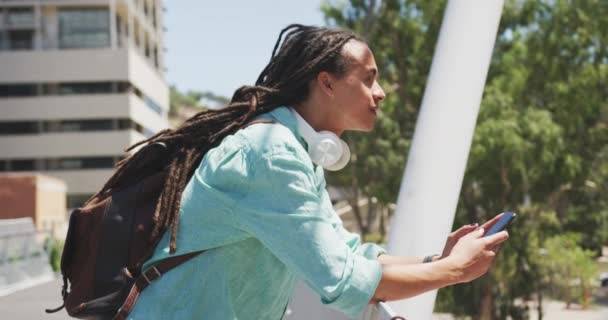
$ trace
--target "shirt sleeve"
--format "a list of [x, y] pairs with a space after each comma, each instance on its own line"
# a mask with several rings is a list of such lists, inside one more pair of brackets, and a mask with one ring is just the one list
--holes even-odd
[[361, 243], [361, 238], [359, 234], [346, 230], [342, 224], [338, 227], [338, 232], [350, 248], [358, 254], [364, 256], [369, 259], [377, 259], [380, 254], [384, 254], [388, 251], [382, 247], [374, 243]]
[[242, 229], [258, 239], [281, 261], [313, 290], [321, 296], [321, 301], [351, 317], [358, 317], [371, 299], [381, 278], [382, 271], [378, 261], [367, 254], [360, 254], [351, 248], [331, 222], [332, 205], [324, 206], [320, 196], [323, 190], [317, 190], [313, 169], [295, 154], [288, 151], [282, 151], [259, 157], [251, 165], [248, 192], [240, 200], [234, 209], [235, 221]]

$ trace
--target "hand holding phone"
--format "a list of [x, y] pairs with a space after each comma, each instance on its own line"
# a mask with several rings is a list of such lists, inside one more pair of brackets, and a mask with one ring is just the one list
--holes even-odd
[[504, 233], [500, 233], [515, 219], [516, 214], [511, 212], [505, 212], [494, 217], [478, 228], [462, 237], [458, 241], [452, 249], [448, 258], [455, 262], [455, 266], [460, 266], [461, 278], [458, 282], [467, 282], [477, 278], [487, 272], [492, 263], [501, 244], [509, 238], [508, 234]]
[[484, 237], [490, 236], [501, 231], [505, 230], [516, 217], [516, 213], [512, 212], [505, 212], [500, 218], [484, 235]]

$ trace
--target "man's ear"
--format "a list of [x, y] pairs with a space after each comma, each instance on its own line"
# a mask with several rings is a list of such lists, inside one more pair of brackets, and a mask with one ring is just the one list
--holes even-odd
[[316, 81], [317, 79], [317, 84], [322, 91], [327, 95], [331, 97], [335, 96], [334, 95], [333, 84], [332, 85], [333, 79], [331, 75], [331, 74], [325, 71], [321, 71], [317, 76]]

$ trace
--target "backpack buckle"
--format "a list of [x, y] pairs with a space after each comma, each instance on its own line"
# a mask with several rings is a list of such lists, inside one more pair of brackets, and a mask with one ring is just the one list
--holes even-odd
[[[160, 272], [156, 267], [157, 266], [153, 266], [153, 267], [149, 269], [141, 275], [143, 276], [143, 277], [146, 281], [148, 285], [152, 282], [159, 278], [162, 274]], [[149, 274], [152, 270], [155, 274]]]

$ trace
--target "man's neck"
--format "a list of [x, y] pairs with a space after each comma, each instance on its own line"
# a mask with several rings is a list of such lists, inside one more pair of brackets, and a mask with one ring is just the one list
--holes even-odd
[[331, 115], [331, 110], [326, 104], [311, 97], [309, 99], [299, 104], [293, 106], [294, 108], [307, 123], [316, 131], [320, 131], [324, 130], [333, 132], [339, 136], [342, 134], [343, 130], [335, 126], [336, 121], [335, 116]]

